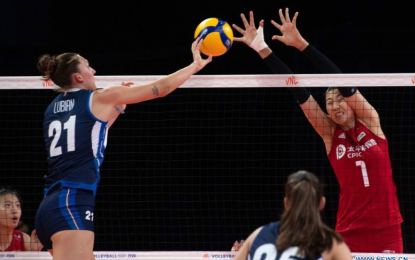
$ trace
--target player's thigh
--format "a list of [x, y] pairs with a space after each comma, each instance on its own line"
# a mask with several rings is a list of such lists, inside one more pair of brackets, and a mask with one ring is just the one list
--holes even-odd
[[379, 238], [380, 236], [384, 242], [382, 246], [382, 248], [380, 248], [381, 252], [386, 253], [403, 253], [403, 242], [402, 235], [401, 224], [399, 224], [384, 229], [378, 234]]
[[55, 234], [62, 231], [78, 230], [94, 232], [94, 209], [95, 199], [92, 191], [63, 188], [59, 188], [44, 198], [40, 206], [36, 215], [35, 225], [39, 239], [46, 249], [50, 250], [55, 247], [52, 244], [51, 237]]
[[401, 224], [393, 226], [384, 228], [362, 228], [350, 230], [341, 233], [345, 242], [349, 247], [352, 252], [380, 253], [403, 253], [403, 245], [401, 231]]
[[54, 234], [51, 238], [53, 245], [53, 260], [91, 260], [95, 259], [93, 253], [94, 238], [94, 234], [92, 231], [82, 230], [65, 230]]

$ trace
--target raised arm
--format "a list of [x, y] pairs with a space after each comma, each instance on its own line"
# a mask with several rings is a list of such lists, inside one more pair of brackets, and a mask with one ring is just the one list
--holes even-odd
[[371, 132], [372, 132], [382, 139], [386, 138], [383, 132], [381, 127], [379, 115], [375, 108], [374, 108], [356, 88], [352, 87], [346, 88], [339, 88], [340, 91], [347, 103], [354, 111], [358, 120], [367, 126]]
[[[306, 41], [301, 35], [297, 28], [296, 23], [298, 15], [298, 11], [295, 14], [291, 23], [288, 8], [286, 8], [284, 17], [282, 10], [279, 10], [279, 15], [282, 23], [281, 25], [272, 20], [272, 24], [280, 30], [283, 36], [276, 35], [271, 38], [274, 40], [279, 40], [288, 46], [292, 46], [298, 49], [314, 63], [317, 68], [324, 73], [335, 73], [340, 74], [342, 72], [332, 61]], [[370, 130], [381, 138], [385, 138], [380, 125], [380, 121], [378, 113], [357, 89], [353, 87], [339, 87], [339, 90], [348, 104], [354, 111], [358, 120], [365, 124]]]
[[[241, 16], [245, 29], [244, 30], [236, 25], [232, 27], [244, 36], [239, 38], [235, 37], [234, 40], [245, 43], [259, 53], [261, 57], [271, 70], [276, 74], [294, 74], [272, 51], [267, 45], [264, 40], [263, 31], [264, 22], [261, 19], [258, 29], [255, 28], [253, 13], [251, 10], [250, 15], [250, 20], [249, 24], [243, 13]], [[322, 138], [326, 145], [327, 154], [330, 152], [331, 146], [332, 134], [335, 126], [328, 116], [324, 113], [316, 101], [306, 89], [302, 87], [289, 87], [289, 89], [297, 100], [310, 123]], [[297, 13], [292, 23], [288, 15], [286, 20], [282, 15], [283, 27], [277, 24], [277, 28], [288, 27], [296, 29], [295, 25], [298, 13]], [[298, 48], [303, 48], [307, 47], [308, 43], [299, 42]], [[293, 34], [278, 36], [285, 40], [287, 37]], [[298, 32], [297, 36], [301, 36]]]
[[200, 47], [203, 40], [201, 39], [196, 39], [192, 45], [192, 50], [194, 62], [188, 66], [172, 74], [161, 78], [150, 84], [139, 86], [113, 86], [100, 90], [96, 90], [93, 96], [92, 109], [92, 113], [98, 118], [105, 121], [108, 121], [116, 106], [127, 104], [131, 104], [166, 96], [180, 86], [194, 74], [203, 68], [212, 61], [212, 56], [209, 56], [208, 59], [202, 59], [200, 55]]
[[[260, 21], [258, 29], [255, 27], [254, 16], [252, 10], [250, 13], [250, 21], [249, 24], [244, 14], [241, 14], [242, 21], [244, 25], [245, 30], [234, 24], [232, 25], [234, 29], [241, 33], [243, 37], [234, 37], [234, 41], [244, 43], [256, 51], [265, 62], [267, 59], [272, 60], [272, 67], [269, 68], [276, 74], [293, 74], [290, 68], [283, 63], [272, 51], [265, 42], [263, 33], [264, 23], [263, 19]], [[267, 63], [268, 66], [271, 65]]]

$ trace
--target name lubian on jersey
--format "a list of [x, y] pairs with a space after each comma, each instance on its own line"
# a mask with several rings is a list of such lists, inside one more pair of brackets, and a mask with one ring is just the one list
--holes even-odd
[[347, 157], [352, 159], [353, 158], [358, 158], [363, 156], [362, 153], [363, 152], [372, 147], [377, 145], [377, 142], [373, 139], [369, 139], [364, 145], [350, 146], [346, 148], [343, 144], [338, 145], [336, 149], [337, 159], [339, 160], [344, 157], [347, 153]]
[[65, 100], [57, 102], [54, 105], [54, 113], [66, 112], [70, 111], [74, 108], [75, 102], [74, 98], [69, 100]]

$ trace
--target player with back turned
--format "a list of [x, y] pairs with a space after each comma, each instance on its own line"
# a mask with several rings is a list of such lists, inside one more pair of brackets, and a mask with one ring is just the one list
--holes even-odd
[[109, 129], [120, 113], [125, 108], [125, 104], [131, 104], [166, 96], [181, 85], [194, 74], [200, 70], [212, 60], [211, 56], [207, 59], [202, 59], [199, 52], [202, 39], [197, 39], [192, 45], [193, 63], [177, 72], [161, 78], [151, 84], [140, 86], [131, 86], [132, 83], [127, 83], [122, 86], [112, 86], [101, 90], [97, 90], [94, 77], [95, 71], [84, 57], [74, 53], [66, 53], [56, 56], [44, 55], [39, 59], [38, 67], [46, 81], [51, 79], [62, 91], [48, 107], [45, 113], [43, 126], [48, 155], [49, 171], [45, 178], [45, 196], [36, 214], [35, 224], [39, 239], [46, 248], [51, 251], [54, 260], [60, 259], [71, 260], [86, 260], [95, 259], [93, 254], [94, 236], [94, 212], [95, 196], [100, 177], [100, 167], [103, 161], [105, 148], [107, 144], [107, 137]]
[[320, 212], [325, 207], [325, 198], [323, 195], [323, 185], [314, 174], [306, 171], [299, 171], [289, 176], [285, 187], [284, 208], [284, 212], [280, 221], [272, 222], [257, 229], [248, 237], [236, 255], [235, 260], [287, 260], [291, 259], [302, 260], [352, 260], [350, 251], [339, 234], [325, 225], [321, 219]]

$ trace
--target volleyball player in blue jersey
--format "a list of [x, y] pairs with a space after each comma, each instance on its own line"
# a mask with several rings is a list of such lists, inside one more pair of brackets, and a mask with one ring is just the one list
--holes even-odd
[[203, 40], [197, 39], [192, 45], [193, 63], [177, 72], [161, 78], [151, 84], [140, 86], [133, 86], [129, 83], [123, 86], [113, 86], [97, 91], [94, 76], [96, 72], [85, 58], [75, 53], [66, 53], [56, 56], [44, 55], [39, 59], [38, 67], [44, 80], [52, 80], [62, 91], [48, 107], [45, 112], [43, 126], [48, 156], [49, 170], [45, 178], [44, 198], [36, 215], [35, 225], [40, 241], [53, 255], [53, 259], [78, 260], [84, 260], [95, 259], [93, 254], [94, 236], [94, 212], [95, 196], [100, 177], [100, 167], [104, 158], [104, 152], [107, 142], [108, 129], [116, 119], [126, 104], [132, 104], [168, 95], [211, 61], [212, 57], [203, 60], [200, 55], [200, 47]]
[[305, 260], [352, 260], [351, 252], [339, 234], [325, 225], [321, 219], [320, 212], [325, 206], [325, 198], [323, 195], [323, 186], [315, 175], [306, 171], [298, 171], [288, 177], [284, 202], [284, 206], [285, 210], [280, 221], [270, 223], [261, 227], [256, 230], [247, 238], [234, 259], [237, 260], [244, 260], [248, 259], [255, 260], [286, 260], [290, 259]]

